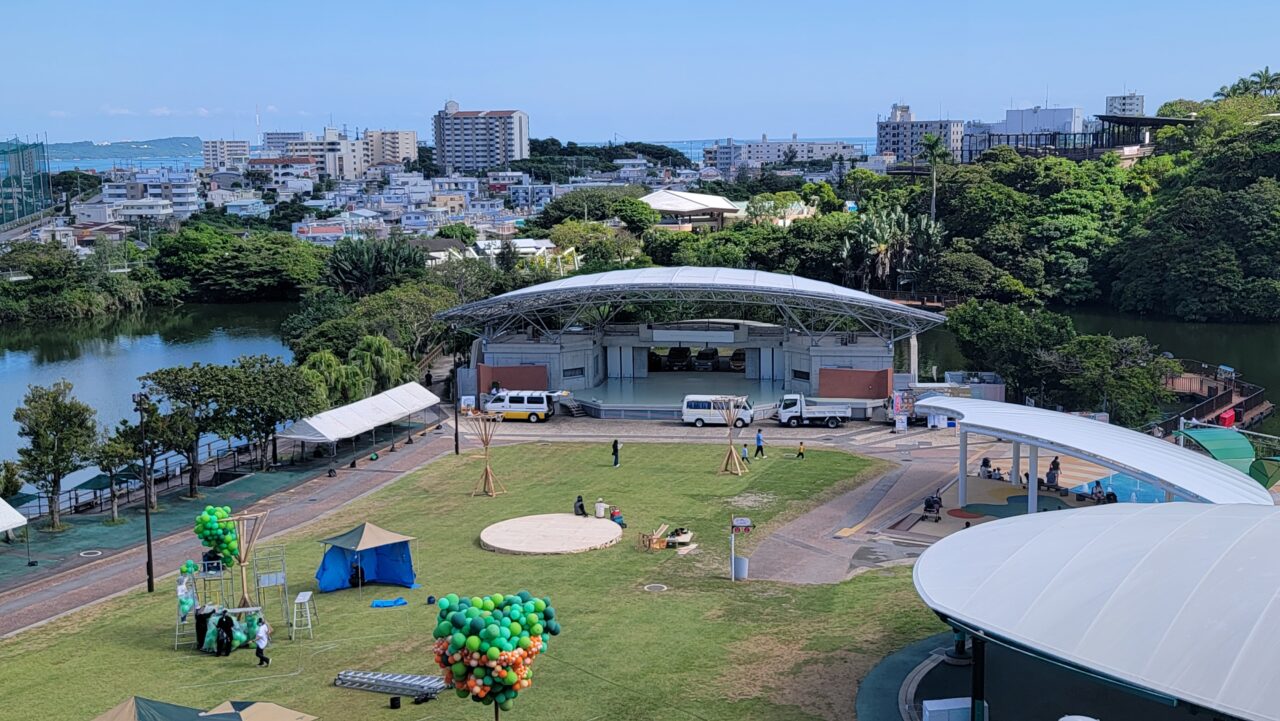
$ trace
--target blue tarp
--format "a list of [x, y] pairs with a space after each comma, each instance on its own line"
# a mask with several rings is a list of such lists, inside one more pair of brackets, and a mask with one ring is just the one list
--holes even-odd
[[315, 575], [321, 592], [329, 592], [352, 587], [350, 580], [357, 565], [363, 570], [364, 584], [379, 583], [413, 587], [415, 580], [415, 574], [408, 540], [359, 551], [355, 551], [335, 546], [329, 546]]

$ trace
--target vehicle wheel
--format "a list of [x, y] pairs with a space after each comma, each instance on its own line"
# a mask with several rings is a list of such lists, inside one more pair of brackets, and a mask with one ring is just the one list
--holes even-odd
[[799, 426], [799, 422], [798, 418], [793, 417], [787, 421], [787, 425], [792, 428], [795, 428]]
[[839, 424], [838, 418], [831, 417], [826, 420], [826, 426], [831, 429], [837, 428]]
[[935, 523], [939, 523], [940, 521], [940, 516], [934, 519]]
[[531, 413], [528, 418], [529, 423], [536, 423], [540, 421], [540, 416], [536, 413]]
[[738, 428], [742, 428], [746, 425], [744, 421], [742, 419], [738, 419], [734, 421], [734, 427]]
[[700, 428], [704, 426], [704, 422], [702, 418], [697, 418], [693, 423], [694, 426]]

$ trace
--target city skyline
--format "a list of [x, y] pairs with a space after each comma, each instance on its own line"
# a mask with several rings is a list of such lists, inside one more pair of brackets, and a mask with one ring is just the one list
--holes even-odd
[[[10, 96], [25, 99], [0, 114], [3, 134], [46, 134], [51, 142], [137, 140], [173, 136], [251, 139], [261, 130], [318, 130], [331, 122], [338, 127], [414, 129], [429, 139], [432, 116], [451, 98], [464, 107], [523, 110], [530, 115], [531, 136], [589, 141], [717, 138], [874, 136], [876, 120], [896, 101], [910, 104], [918, 117], [996, 120], [1010, 107], [1079, 106], [1089, 115], [1100, 113], [1104, 97], [1134, 90], [1148, 97], [1148, 111], [1175, 97], [1207, 98], [1221, 85], [1268, 63], [1269, 31], [1280, 19], [1280, 8], [1259, 2], [1238, 3], [1232, 17], [1249, 15], [1251, 22], [1232, 25], [1229, 41], [1213, 25], [1227, 23], [1180, 2], [1123, 6], [1087, 0], [1063, 12], [1001, 0], [955, 13], [952, 4], [924, 2], [951, 20], [905, 28], [901, 10], [885, 5], [820, 2], [786, 14], [756, 2], [650, 3], [633, 7], [561, 2], [535, 13], [509, 2], [403, 8], [392, 3], [279, 5], [165, 6], [163, 17], [146, 1], [101, 6], [83, 1], [10, 7], [13, 26], [55, 30], [10, 35]], [[256, 35], [277, 39], [244, 53], [219, 53], [218, 46]], [[324, 18], [342, 16], [355, 36], [346, 38]], [[305, 16], [330, 28], [325, 34], [304, 34]], [[57, 41], [59, 62], [50, 63], [49, 42]]]

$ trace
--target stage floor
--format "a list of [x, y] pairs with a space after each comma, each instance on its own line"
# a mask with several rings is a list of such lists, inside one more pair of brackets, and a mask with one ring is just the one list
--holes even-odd
[[753, 405], [777, 402], [783, 392], [783, 381], [746, 379], [742, 373], [722, 372], [656, 372], [644, 378], [610, 379], [605, 383], [589, 389], [574, 392], [573, 396], [579, 400], [614, 406], [634, 405], [679, 407], [686, 395], [725, 395], [748, 396]]

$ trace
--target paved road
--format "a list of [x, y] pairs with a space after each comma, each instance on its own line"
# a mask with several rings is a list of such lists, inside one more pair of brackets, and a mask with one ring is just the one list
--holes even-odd
[[[241, 510], [250, 511], [270, 510], [263, 536], [267, 538], [306, 524], [361, 496], [374, 492], [408, 472], [452, 450], [452, 432], [436, 432], [420, 438], [411, 446], [400, 446], [396, 453], [382, 452], [378, 461], [363, 463], [358, 470], [340, 469], [336, 480], [321, 476]], [[83, 606], [145, 585], [145, 549], [139, 546], [94, 563], [51, 576], [0, 595], [0, 638], [59, 617]], [[168, 575], [188, 558], [198, 558], [203, 549], [190, 532], [177, 532], [154, 543], [155, 566], [158, 576]]]

